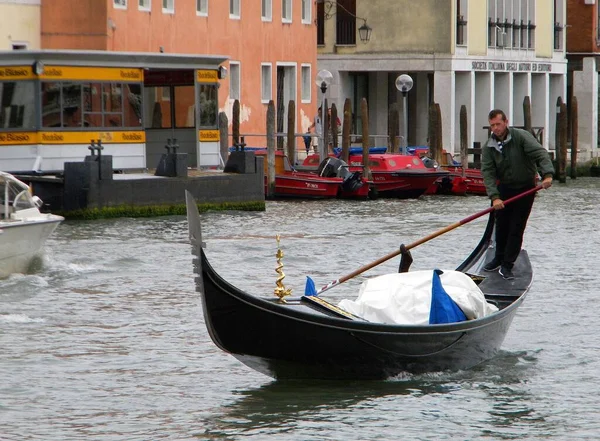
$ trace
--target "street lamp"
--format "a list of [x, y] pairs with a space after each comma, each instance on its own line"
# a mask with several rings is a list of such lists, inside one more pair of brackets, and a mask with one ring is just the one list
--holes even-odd
[[407, 103], [407, 93], [412, 89], [413, 85], [413, 81], [411, 77], [407, 74], [403, 74], [398, 76], [395, 82], [396, 89], [402, 93], [403, 99], [403, 116], [404, 140], [404, 144], [402, 147], [402, 153], [405, 154], [407, 153], [408, 141], [408, 126]]
[[369, 42], [371, 37], [372, 29], [371, 27], [367, 25], [366, 19], [365, 18], [363, 25], [361, 25], [358, 29], [359, 37], [362, 42], [365, 43]]
[[327, 89], [333, 80], [333, 76], [331, 72], [326, 69], [319, 71], [316, 77], [315, 83], [320, 89], [322, 93], [321, 118], [321, 132], [319, 135], [319, 156], [321, 161], [327, 157], [327, 129], [326, 131], [328, 113], [325, 107], [325, 100]]

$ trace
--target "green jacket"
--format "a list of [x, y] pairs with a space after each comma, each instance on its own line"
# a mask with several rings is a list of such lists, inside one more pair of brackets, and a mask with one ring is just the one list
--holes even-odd
[[536, 176], [539, 171], [543, 178], [554, 175], [554, 168], [549, 155], [545, 148], [536, 140], [532, 134], [525, 130], [509, 127], [509, 133], [503, 143], [499, 143], [492, 135], [482, 150], [482, 159], [481, 170], [487, 194], [491, 200], [499, 198], [498, 184], [502, 184], [509, 188], [519, 189], [534, 186]]

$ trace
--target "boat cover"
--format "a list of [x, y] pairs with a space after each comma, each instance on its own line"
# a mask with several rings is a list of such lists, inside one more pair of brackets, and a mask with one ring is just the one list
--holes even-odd
[[[358, 297], [355, 301], [345, 299], [340, 302], [338, 306], [351, 313], [372, 322], [392, 324], [419, 325], [429, 325], [432, 301], [432, 282], [436, 272], [429, 270], [400, 273], [393, 273], [372, 278], [364, 282], [361, 286]], [[487, 302], [481, 290], [469, 276], [459, 271], [445, 270], [439, 276], [444, 290], [463, 312], [467, 319], [481, 318], [497, 311], [497, 307]]]

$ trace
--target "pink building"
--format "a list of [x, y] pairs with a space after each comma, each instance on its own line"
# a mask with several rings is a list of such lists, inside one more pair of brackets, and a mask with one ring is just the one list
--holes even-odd
[[[265, 134], [267, 105], [272, 99], [277, 108], [285, 110], [278, 115], [277, 132], [287, 131], [287, 111], [289, 100], [295, 100], [295, 112], [296, 132], [305, 132], [317, 110], [317, 93], [314, 78], [316, 74], [316, 30], [313, 1], [309, 0], [79, 0], [74, 8], [72, 0], [42, 1], [41, 14], [41, 45], [43, 49], [64, 49], [181, 54], [218, 55], [229, 59], [223, 64], [229, 71], [228, 77], [220, 81], [219, 98], [219, 109], [227, 114], [231, 125], [233, 101], [238, 98], [241, 105], [240, 132], [246, 135], [247, 146], [265, 146], [264, 137], [256, 135]], [[176, 128], [175, 116], [168, 120], [167, 115], [176, 115], [177, 98], [170, 87], [160, 89], [158, 100], [162, 109], [163, 126], [171, 124]]]

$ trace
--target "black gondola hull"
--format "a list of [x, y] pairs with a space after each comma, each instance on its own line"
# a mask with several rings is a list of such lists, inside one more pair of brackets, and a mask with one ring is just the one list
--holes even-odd
[[410, 326], [396, 326], [350, 321], [346, 319], [315, 315], [296, 300], [283, 305], [270, 300], [246, 298], [233, 287], [218, 284], [214, 273], [209, 270], [203, 272], [204, 289], [203, 302], [205, 321], [214, 342], [222, 349], [233, 354], [238, 360], [264, 374], [276, 378], [320, 378], [381, 379], [396, 376], [405, 372], [415, 373], [467, 369], [493, 357], [500, 348], [521, 298], [502, 311], [486, 318], [448, 325]]
[[[285, 303], [248, 294], [222, 279], [211, 266], [201, 246], [199, 219], [190, 223], [190, 234], [196, 256], [197, 289], [202, 295], [203, 312], [208, 331], [216, 345], [250, 367], [268, 376], [279, 379], [385, 379], [403, 374], [468, 369], [494, 357], [500, 349], [516, 311], [523, 301], [531, 280], [531, 268], [526, 251], [522, 252], [514, 269], [524, 276], [512, 281], [505, 281], [496, 273], [490, 275], [479, 286], [489, 299], [497, 303], [502, 310], [484, 318], [451, 324], [418, 326], [390, 325], [336, 317], [317, 310], [298, 298]], [[477, 248], [459, 268], [464, 271], [476, 269], [486, 259], [493, 222], [491, 218], [485, 236]], [[196, 234], [192, 235], [192, 225], [198, 222]]]

